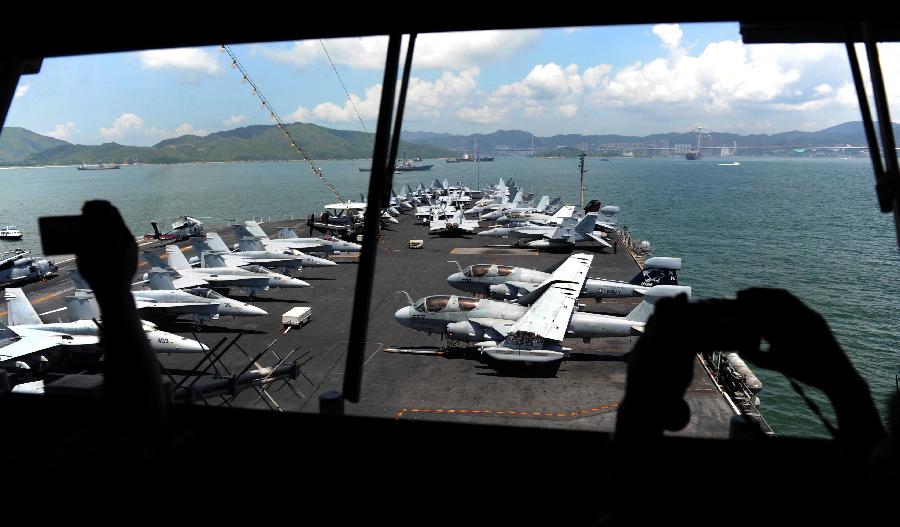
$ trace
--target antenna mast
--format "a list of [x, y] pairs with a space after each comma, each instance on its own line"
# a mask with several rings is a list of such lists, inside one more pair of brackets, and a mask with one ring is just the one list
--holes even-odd
[[584, 174], [586, 171], [584, 165], [586, 153], [582, 152], [579, 156], [580, 188], [580, 206], [583, 212], [584, 208]]

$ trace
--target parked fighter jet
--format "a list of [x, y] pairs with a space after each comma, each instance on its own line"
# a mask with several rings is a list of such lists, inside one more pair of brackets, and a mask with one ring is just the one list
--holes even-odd
[[[152, 267], [157, 267], [175, 271], [174, 282], [176, 288], [181, 289], [206, 286], [219, 288], [236, 287], [244, 288], [253, 294], [267, 290], [269, 286], [269, 278], [250, 271], [236, 268], [218, 269], [193, 269], [178, 247], [169, 244], [166, 248], [168, 262], [164, 262], [157, 254], [145, 250], [142, 254]], [[149, 276], [145, 273], [144, 280], [148, 280]]]
[[58, 267], [49, 259], [29, 257], [30, 251], [19, 249], [0, 254], [0, 286], [23, 284], [32, 281], [48, 278], [58, 271]]
[[550, 249], [573, 248], [575, 243], [588, 241], [597, 243], [606, 247], [612, 246], [598, 234], [594, 234], [594, 226], [597, 219], [596, 214], [589, 214], [579, 220], [572, 218], [565, 218], [558, 227], [530, 225], [510, 227], [498, 227], [480, 232], [478, 236], [490, 236], [499, 237], [522, 238], [534, 240], [525, 243], [528, 247]]
[[[93, 310], [91, 319], [80, 319], [76, 316], [71, 316], [73, 322], [43, 323], [21, 288], [8, 288], [4, 295], [7, 302], [7, 325], [0, 324], [0, 367], [13, 367], [20, 361], [33, 368], [39, 361], [55, 347], [67, 347], [84, 348], [96, 346], [100, 341], [97, 319], [99, 312], [95, 302], [91, 307], [92, 297], [83, 292], [72, 297], [75, 301], [75, 307], [70, 308], [71, 300], [66, 298], [67, 307], [73, 315], [79, 309], [84, 315], [86, 305]], [[197, 341], [159, 330], [151, 323], [142, 320], [143, 329], [152, 349], [158, 353], [191, 353], [208, 351], [207, 347]]]
[[423, 298], [395, 312], [395, 319], [404, 326], [428, 333], [446, 334], [449, 339], [471, 342], [496, 360], [532, 363], [550, 362], [564, 358], [570, 350], [561, 345], [564, 338], [622, 337], [640, 335], [653, 311], [653, 306], [659, 298], [686, 294], [690, 296], [691, 287], [681, 286], [659, 286], [648, 289], [641, 303], [625, 317], [581, 312], [575, 311], [576, 298], [583, 286], [592, 255], [572, 255], [545, 283], [515, 304], [453, 295], [440, 295]]
[[215, 292], [207, 288], [189, 288], [182, 290], [177, 289], [171, 277], [172, 272], [159, 268], [152, 268], [148, 274], [148, 281], [152, 291], [133, 291], [138, 309], [147, 309], [166, 310], [170, 308], [165, 303], [206, 303], [216, 305], [216, 312], [220, 315], [237, 317], [254, 316], [262, 316], [268, 314], [263, 309], [238, 301]]
[[[525, 268], [493, 264], [476, 264], [463, 269], [458, 262], [454, 262], [460, 271], [449, 276], [446, 281], [454, 288], [473, 293], [482, 294], [498, 300], [516, 299], [533, 291], [550, 278], [552, 270], [544, 272]], [[644, 296], [650, 287], [658, 285], [678, 285], [677, 271], [681, 269], [682, 263], [680, 258], [654, 257], [645, 261], [644, 268], [628, 282], [591, 278], [587, 278], [579, 296], [594, 298], [599, 302], [602, 298], [618, 298]]]
[[479, 222], [475, 220], [469, 220], [465, 219], [461, 210], [454, 207], [450, 207], [442, 211], [434, 210], [432, 218], [429, 224], [429, 234], [444, 236], [459, 236], [465, 234], [473, 234], [479, 226]]
[[[290, 251], [301, 251], [309, 253], [358, 252], [362, 249], [361, 244], [345, 241], [331, 236], [303, 238], [298, 237], [295, 231], [289, 227], [279, 229], [278, 238], [270, 239], [256, 221], [245, 221], [244, 225], [250, 236], [254, 236], [260, 239], [267, 251], [275, 252]], [[209, 234], [207, 240], [213, 235]]]
[[[268, 284], [270, 288], [296, 288], [311, 287], [310, 284], [302, 280], [275, 272], [258, 265], [244, 265], [239, 268], [268, 278]], [[220, 253], [203, 250], [200, 252], [201, 268], [216, 269], [228, 268], [228, 266]]]
[[300, 269], [304, 267], [323, 267], [336, 266], [336, 262], [323, 258], [316, 257], [297, 250], [271, 251], [267, 250], [262, 240], [252, 235], [244, 225], [233, 225], [234, 231], [239, 241], [238, 245], [239, 251], [222, 255], [227, 264], [237, 266], [250, 264], [259, 265], [270, 268]]
[[509, 213], [517, 212], [526, 213], [543, 213], [550, 203], [550, 197], [545, 195], [541, 199], [537, 205], [533, 206], [527, 203], [519, 203], [505, 207], [501, 207], [491, 211], [481, 214], [479, 219], [483, 221], [490, 220], [495, 220]]

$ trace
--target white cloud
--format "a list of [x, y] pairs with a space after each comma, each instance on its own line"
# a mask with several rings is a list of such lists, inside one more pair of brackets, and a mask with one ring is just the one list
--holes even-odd
[[25, 84], [20, 86], [16, 89], [14, 97], [17, 98], [22, 97], [26, 95], [30, 88], [30, 84]]
[[[535, 42], [540, 36], [540, 30], [499, 31], [478, 31], [458, 33], [433, 33], [420, 35], [416, 40], [413, 68], [463, 70], [505, 60]], [[348, 66], [352, 68], [382, 70], [385, 64], [388, 37], [378, 36], [326, 40], [325, 44], [328, 54], [336, 65]], [[290, 64], [301, 70], [316, 62], [327, 63], [327, 58], [320, 42], [316, 40], [294, 42], [289, 49], [262, 48], [262, 54], [272, 61]], [[406, 37], [403, 38], [401, 58], [406, 48]]]
[[505, 108], [491, 107], [486, 105], [478, 108], [462, 108], [456, 112], [456, 116], [461, 120], [477, 124], [496, 124], [502, 121], [509, 111], [509, 108]]
[[230, 117], [224, 121], [223, 120], [223, 125], [228, 126], [237, 126], [246, 121], [248, 116], [244, 115], [236, 115]]
[[300, 106], [292, 113], [284, 117], [286, 123], [303, 122], [308, 122], [311, 117], [311, 113], [307, 108]]
[[652, 32], [660, 38], [664, 47], [671, 52], [674, 52], [680, 49], [683, 36], [683, 32], [678, 24], [658, 24], [653, 27]]
[[104, 138], [112, 140], [119, 140], [123, 138], [126, 133], [132, 130], [140, 130], [144, 128], [144, 122], [142, 118], [133, 113], [124, 113], [115, 120], [110, 128], [101, 128], [100, 133]]
[[434, 81], [428, 81], [415, 77], [411, 77], [407, 95], [407, 114], [410, 118], [439, 117], [441, 109], [466, 104], [466, 99], [473, 95], [477, 88], [477, 78], [480, 72], [478, 68], [471, 68], [455, 74], [449, 71], [445, 71], [440, 78]]
[[827, 95], [833, 92], [833, 88], [828, 84], [820, 84], [815, 87], [814, 90], [817, 95], [823, 95], [821, 96]]
[[558, 112], [565, 117], [569, 117], [569, 118], [573, 117], [577, 114], [578, 110], [578, 106], [574, 104], [567, 104], [563, 105], [560, 105], [557, 109]]
[[[315, 119], [332, 123], [345, 123], [354, 122], [358, 120], [354, 106], [348, 101], [341, 106], [331, 102], [322, 103], [314, 107], [311, 112], [301, 107], [287, 118], [290, 120], [305, 120], [311, 116]], [[355, 94], [350, 95], [360, 116], [364, 120], [377, 118], [379, 109], [382, 85], [378, 84], [367, 89], [365, 93], [365, 98], [361, 99]]]
[[174, 69], [187, 72], [207, 74], [212, 75], [220, 72], [221, 68], [216, 55], [200, 48], [182, 48], [178, 49], [152, 50], [139, 53], [139, 59], [144, 67], [150, 69]]
[[51, 131], [45, 132], [43, 135], [66, 141], [70, 141], [75, 133], [79, 131], [74, 122], [69, 121], [63, 124], [57, 124]]
[[184, 123], [177, 127], [174, 132], [174, 137], [185, 135], [194, 135], [202, 137], [210, 134], [208, 131], [195, 129], [190, 123]]

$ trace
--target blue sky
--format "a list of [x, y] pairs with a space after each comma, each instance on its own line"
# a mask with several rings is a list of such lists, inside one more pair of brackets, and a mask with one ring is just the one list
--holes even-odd
[[[700, 125], [719, 132], [758, 133], [819, 129], [860, 118], [842, 45], [742, 45], [737, 24], [686, 24], [421, 35], [417, 45], [404, 129], [457, 133], [490, 132], [499, 129], [524, 129], [541, 136], [563, 133], [619, 133], [633, 135], [689, 130]], [[82, 144], [117, 143], [147, 146], [188, 132], [200, 135], [241, 126], [271, 123], [224, 53], [213, 47], [47, 59], [40, 74], [22, 77], [6, 124]], [[318, 41], [239, 45], [232, 48], [279, 114], [288, 122], [299, 121], [352, 130], [362, 129]], [[369, 130], [374, 129], [381, 86], [386, 37], [324, 41]], [[892, 45], [882, 48], [882, 64], [893, 101], [897, 96], [891, 87], [900, 84], [900, 54]]]

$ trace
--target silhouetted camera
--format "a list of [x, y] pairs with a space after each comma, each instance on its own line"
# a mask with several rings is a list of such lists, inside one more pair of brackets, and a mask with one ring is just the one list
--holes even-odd
[[43, 254], [48, 255], [62, 255], [75, 254], [78, 243], [84, 243], [86, 236], [83, 226], [83, 218], [80, 214], [73, 216], [58, 216], [42, 217], [38, 218]]

